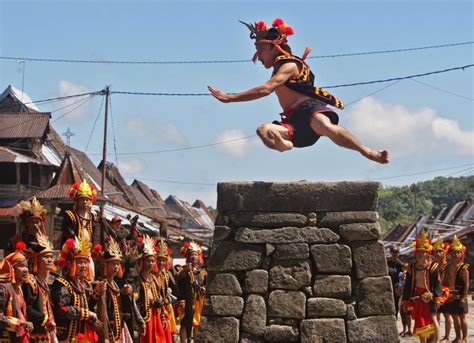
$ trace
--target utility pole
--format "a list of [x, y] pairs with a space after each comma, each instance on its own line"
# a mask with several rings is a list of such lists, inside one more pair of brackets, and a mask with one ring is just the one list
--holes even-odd
[[[110, 91], [109, 86], [106, 86], [102, 93], [105, 97], [105, 101], [104, 130], [103, 149], [102, 162], [102, 166], [101, 191], [101, 195], [105, 197], [105, 192], [104, 188], [105, 182], [105, 170], [106, 163], [107, 141], [107, 137], [108, 115], [109, 99]], [[101, 211], [102, 213], [103, 211], [103, 206]]]

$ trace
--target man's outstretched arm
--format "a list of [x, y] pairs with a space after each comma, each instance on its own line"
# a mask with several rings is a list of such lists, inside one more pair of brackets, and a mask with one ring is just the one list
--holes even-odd
[[234, 102], [252, 101], [261, 98], [270, 94], [276, 89], [284, 84], [288, 80], [292, 77], [296, 76], [299, 72], [296, 63], [286, 63], [280, 67], [275, 75], [273, 75], [271, 79], [264, 84], [253, 88], [246, 91], [233, 94], [229, 94], [213, 88], [209, 85], [208, 88], [212, 95], [220, 101], [225, 103]]

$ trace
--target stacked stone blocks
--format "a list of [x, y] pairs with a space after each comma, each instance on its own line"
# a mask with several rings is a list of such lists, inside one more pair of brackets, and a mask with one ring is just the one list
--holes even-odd
[[387, 268], [376, 212], [378, 184], [370, 182], [314, 183], [307, 182], [285, 183], [241, 182], [237, 183], [219, 183], [218, 188], [218, 215], [211, 254], [208, 263], [209, 278], [202, 323], [197, 342], [228, 343], [249, 342], [398, 342], [391, 284]]

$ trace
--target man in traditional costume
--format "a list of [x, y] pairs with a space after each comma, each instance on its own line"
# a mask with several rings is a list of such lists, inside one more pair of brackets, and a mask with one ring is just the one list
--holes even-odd
[[30, 333], [33, 329], [33, 324], [27, 319], [26, 305], [22, 290], [22, 283], [26, 281], [29, 275], [26, 257], [22, 254], [26, 246], [24, 242], [18, 242], [16, 245], [16, 251], [8, 255], [0, 263], [0, 343], [26, 343], [30, 342]]
[[[117, 277], [121, 277], [123, 273], [122, 268], [122, 253], [118, 244], [113, 238], [109, 238], [108, 247], [103, 254], [103, 276], [106, 282], [107, 288], [105, 300], [107, 312], [107, 316], [109, 321], [109, 328], [108, 332], [109, 336], [109, 342], [113, 343], [132, 342], [133, 328], [131, 326], [131, 334], [125, 321], [122, 303], [124, 298], [132, 296], [132, 287], [127, 284], [120, 288], [113, 278]], [[141, 324], [143, 321], [136, 306], [131, 310], [135, 310], [135, 317]], [[131, 316], [127, 312], [126, 316]]]
[[[57, 325], [57, 337], [60, 342], [77, 343], [98, 342], [98, 336], [96, 332], [99, 330], [102, 324], [98, 319], [97, 314], [89, 309], [88, 288], [87, 280], [91, 280], [93, 273], [90, 261], [91, 255], [91, 246], [84, 236], [81, 237], [69, 238], [62, 247], [60, 255], [59, 264], [63, 269], [63, 276], [56, 279], [53, 284], [51, 290], [51, 298], [55, 320]], [[95, 293], [99, 293], [102, 291], [96, 288]]]
[[449, 297], [445, 305], [444, 311], [451, 315], [453, 319], [456, 336], [454, 343], [467, 342], [467, 331], [468, 327], [466, 317], [468, 310], [468, 303], [467, 299], [469, 290], [469, 264], [464, 262], [464, 258], [466, 250], [465, 246], [461, 244], [457, 236], [455, 235], [448, 249], [448, 253], [450, 258], [445, 271], [445, 281], [449, 287]]
[[257, 133], [267, 147], [281, 152], [289, 150], [295, 147], [305, 147], [313, 145], [322, 136], [326, 136], [339, 146], [357, 151], [367, 158], [380, 163], [388, 163], [388, 152], [370, 149], [362, 144], [346, 129], [337, 125], [339, 121], [338, 115], [331, 109], [326, 106], [330, 105], [342, 110], [344, 106], [343, 102], [321, 88], [314, 86], [314, 76], [309, 67], [304, 61], [311, 49], [307, 48], [301, 58], [293, 55], [286, 38], [294, 33], [293, 29], [280, 19], [275, 19], [270, 29], [262, 20], [254, 25], [244, 23], [251, 31], [250, 38], [254, 39], [257, 51], [253, 57], [254, 62], [258, 59], [268, 69], [273, 67], [272, 77], [264, 84], [243, 92], [232, 94], [225, 93], [209, 86], [209, 90], [214, 97], [224, 103], [256, 100], [275, 92], [283, 109], [282, 120], [262, 125], [257, 129]]
[[[448, 246], [448, 244], [444, 242], [440, 236], [433, 245], [433, 251], [432, 255], [433, 259], [438, 265], [441, 278], [442, 285], [443, 295], [445, 302], [449, 296], [449, 288], [447, 284], [445, 279], [447, 262], [446, 261], [446, 253]], [[438, 323], [440, 323], [440, 314], [442, 313], [445, 320], [445, 333], [443, 337], [440, 341], [440, 343], [446, 343], [446, 341], [449, 341], [449, 336], [452, 323], [451, 317], [445, 310], [446, 303], [443, 303], [438, 310], [437, 317]]]
[[190, 342], [191, 338], [197, 336], [201, 320], [201, 316], [204, 302], [207, 276], [206, 270], [202, 268], [203, 261], [202, 258], [202, 249], [200, 245], [194, 242], [186, 242], [180, 252], [186, 259], [186, 264], [178, 274], [177, 279], [179, 294], [179, 317], [181, 321], [180, 336], [182, 342]]
[[137, 305], [145, 325], [144, 332], [140, 337], [140, 343], [166, 343], [167, 341], [164, 330], [167, 329], [167, 323], [163, 306], [164, 303], [158, 281], [152, 273], [157, 271], [155, 245], [153, 240], [149, 236], [144, 235], [139, 244], [139, 276], [137, 294]]
[[35, 242], [37, 233], [46, 234], [44, 223], [46, 219], [47, 211], [34, 196], [29, 200], [22, 201], [16, 205], [15, 211], [17, 216], [21, 219], [22, 223], [22, 227], [20, 233], [14, 236], [11, 240], [12, 251], [18, 242], [23, 242], [28, 245], [31, 242]]
[[420, 342], [425, 343], [428, 337], [433, 335], [435, 343], [439, 343], [439, 325], [436, 316], [436, 311], [444, 301], [443, 296], [439, 271], [439, 265], [431, 260], [430, 255], [432, 251], [432, 246], [426, 236], [425, 230], [423, 228], [420, 234], [416, 239], [415, 244], [415, 260], [410, 266], [407, 276], [402, 298], [402, 303], [406, 306], [408, 302], [412, 307], [412, 317], [415, 321], [413, 335], [419, 337]]
[[25, 252], [30, 262], [30, 267], [31, 273], [26, 281], [23, 285], [23, 289], [26, 305], [28, 319], [33, 323], [34, 327], [30, 339], [31, 343], [42, 342], [52, 343], [56, 342], [56, 326], [50, 298], [50, 292], [48, 282], [49, 276], [51, 271], [56, 271], [54, 263], [54, 252], [53, 245], [45, 234], [38, 233], [36, 241], [31, 243]]
[[166, 240], [162, 237], [156, 242], [157, 272], [155, 275], [159, 285], [161, 298], [163, 299], [163, 311], [167, 322], [167, 326], [165, 330], [165, 334], [167, 339], [167, 343], [172, 343], [173, 341], [172, 336], [176, 336], [176, 320], [173, 308], [173, 304], [177, 298], [175, 295], [177, 294], [176, 283], [173, 276], [169, 271], [170, 267], [170, 249]]
[[85, 178], [81, 184], [74, 184], [70, 190], [69, 196], [74, 199], [74, 205], [73, 210], [69, 210], [65, 211], [62, 226], [62, 244], [68, 239], [78, 237], [92, 243], [93, 241], [94, 230], [99, 222], [99, 216], [91, 210], [93, 204], [97, 199], [97, 193], [93, 184], [88, 184]]

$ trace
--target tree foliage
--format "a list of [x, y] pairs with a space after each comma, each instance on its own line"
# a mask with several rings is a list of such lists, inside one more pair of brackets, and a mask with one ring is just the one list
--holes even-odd
[[[419, 182], [410, 186], [393, 187], [383, 187], [379, 192], [378, 213], [383, 234], [398, 224], [407, 225], [421, 215], [436, 215], [442, 209], [451, 207], [460, 201], [474, 199], [474, 176], [466, 177], [437, 177], [432, 180]], [[416, 199], [416, 212], [415, 209], [415, 197]]]

